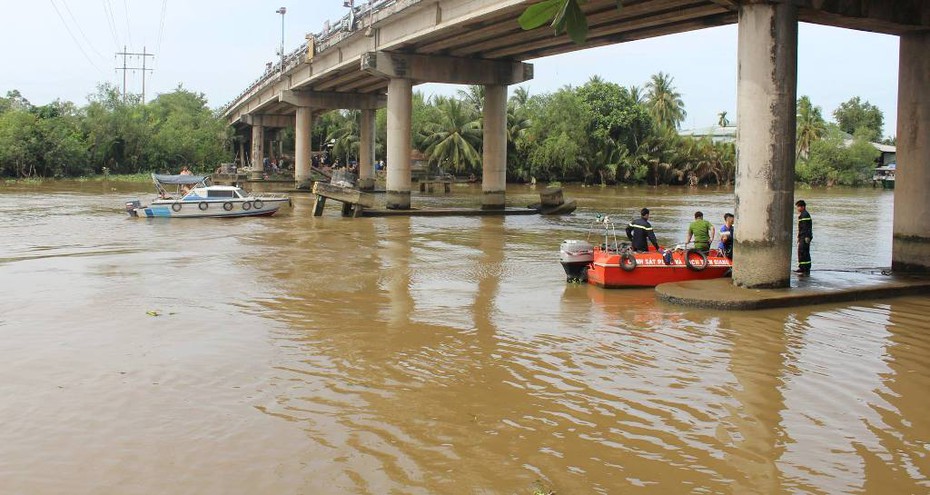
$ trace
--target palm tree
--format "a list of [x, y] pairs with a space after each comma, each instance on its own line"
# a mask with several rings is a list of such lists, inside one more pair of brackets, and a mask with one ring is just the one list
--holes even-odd
[[439, 114], [439, 121], [426, 123], [423, 130], [423, 146], [431, 164], [436, 164], [441, 167], [447, 165], [460, 172], [476, 170], [480, 167], [481, 159], [478, 151], [482, 138], [481, 123], [477, 113], [465, 102], [455, 99], [444, 99], [437, 107]]
[[459, 98], [465, 102], [478, 113], [482, 113], [485, 97], [485, 87], [482, 85], [470, 85], [467, 90], [458, 90]]
[[640, 105], [645, 104], [645, 98], [640, 87], [635, 85], [631, 85], [628, 89], [631, 99], [634, 104]]
[[822, 116], [820, 107], [813, 106], [808, 96], [803, 96], [798, 100], [797, 111], [797, 142], [796, 159], [802, 156], [807, 156], [813, 143], [823, 138], [826, 132], [826, 124]]
[[344, 164], [348, 164], [350, 157], [357, 157], [359, 146], [359, 124], [360, 112], [357, 110], [349, 110], [340, 114], [327, 136], [326, 140], [333, 143], [333, 156], [344, 157]]
[[514, 91], [513, 95], [509, 98], [509, 103], [517, 108], [521, 109], [526, 106], [529, 100], [529, 93], [527, 89], [523, 87], [517, 87]]
[[656, 122], [668, 128], [677, 129], [679, 125], [687, 116], [681, 96], [672, 85], [674, 78], [667, 74], [660, 72], [653, 75], [647, 85], [647, 102], [651, 113]]
[[729, 121], [727, 118], [727, 111], [723, 111], [718, 114], [718, 126], [721, 127], [725, 127], [729, 126]]

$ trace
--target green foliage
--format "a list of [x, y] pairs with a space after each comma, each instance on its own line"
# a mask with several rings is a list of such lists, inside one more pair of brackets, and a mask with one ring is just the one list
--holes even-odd
[[797, 103], [797, 126], [796, 157], [800, 158], [809, 154], [811, 146], [822, 138], [826, 132], [826, 123], [822, 117], [820, 107], [814, 106], [808, 96], [802, 96]]
[[[586, 40], [588, 32], [588, 24], [585, 15], [580, 6], [584, 4], [587, 0], [543, 0], [528, 7], [519, 18], [518, 22], [523, 30], [537, 29], [547, 23], [552, 27], [557, 37], [567, 31], [570, 38], [577, 44], [583, 44]], [[616, 0], [617, 9], [622, 8], [622, 0]]]
[[670, 128], [677, 129], [680, 123], [686, 118], [687, 114], [681, 95], [675, 89], [673, 85], [674, 78], [667, 74], [660, 72], [653, 75], [646, 86], [648, 91], [647, 98], [647, 103], [651, 114], [656, 123]]
[[866, 139], [875, 142], [880, 140], [883, 132], [884, 117], [882, 111], [868, 102], [862, 102], [860, 97], [856, 96], [841, 104], [834, 112], [834, 116], [839, 127], [843, 131], [849, 134], [853, 134], [862, 133]]
[[847, 141], [838, 127], [832, 126], [828, 130], [826, 137], [812, 144], [809, 157], [805, 160], [799, 160], [796, 165], [796, 175], [798, 181], [812, 185], [860, 185], [870, 180], [875, 161], [881, 153], [868, 141], [868, 131], [858, 133], [851, 142]]
[[438, 119], [423, 126], [421, 133], [421, 145], [431, 164], [438, 166], [441, 171], [451, 169], [459, 172], [478, 172], [481, 164], [480, 148], [482, 139], [481, 123], [476, 112], [467, 102], [454, 99], [439, 99], [436, 108], [438, 112]]
[[135, 96], [124, 100], [115, 86], [103, 83], [89, 98], [88, 105], [80, 109], [70, 102], [55, 101], [47, 105], [37, 107], [32, 105], [17, 91], [10, 91], [5, 98], [0, 98], [0, 177], [74, 177], [100, 173], [105, 166], [114, 174], [131, 174], [153, 171], [178, 170], [183, 164], [200, 171], [212, 170], [216, 164], [229, 159], [228, 145], [229, 133], [226, 124], [209, 110], [204, 95], [178, 88], [144, 105]]

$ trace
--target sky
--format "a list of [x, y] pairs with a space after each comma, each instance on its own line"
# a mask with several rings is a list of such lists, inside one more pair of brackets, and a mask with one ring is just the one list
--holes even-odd
[[[182, 2], [171, 0], [0, 0], [2, 19], [0, 41], [0, 96], [17, 89], [33, 104], [42, 105], [61, 98], [83, 106], [98, 84], [107, 81], [122, 87], [122, 57], [114, 56], [118, 51], [155, 53], [147, 59], [146, 100], [179, 86], [204, 94], [213, 108], [227, 104], [264, 71], [265, 63], [276, 59], [282, 36], [282, 16], [275, 11], [283, 5], [285, 51], [289, 52], [302, 44], [306, 33], [321, 31], [326, 20], [336, 21], [348, 12], [341, 0], [266, 1], [262, 0], [201, 0]], [[736, 73], [737, 27], [733, 25], [579, 51], [575, 53], [527, 61], [535, 64], [535, 79], [522, 84], [532, 95], [553, 92], [566, 85], [579, 86], [595, 75], [625, 86], [644, 86], [652, 74], [662, 71], [672, 76], [685, 104], [687, 117], [681, 128], [715, 126], [720, 112], [726, 111], [729, 121], [736, 122]], [[798, 96], [807, 95], [829, 121], [838, 105], [857, 95], [882, 110], [885, 118], [884, 136], [896, 135], [898, 37], [805, 24], [799, 28]], [[429, 84], [416, 87], [427, 94], [454, 94], [461, 86]], [[127, 91], [137, 93], [142, 91], [142, 70], [127, 72]], [[126, 66], [141, 67], [143, 57], [130, 57]]]

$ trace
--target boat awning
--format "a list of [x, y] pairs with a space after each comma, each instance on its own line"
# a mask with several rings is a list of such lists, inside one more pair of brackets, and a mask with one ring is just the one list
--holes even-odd
[[208, 178], [208, 176], [186, 175], [174, 175], [152, 174], [153, 179], [161, 184], [182, 185], [192, 185], [201, 183]]

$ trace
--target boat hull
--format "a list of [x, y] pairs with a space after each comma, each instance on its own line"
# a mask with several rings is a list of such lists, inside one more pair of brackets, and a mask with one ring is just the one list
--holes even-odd
[[286, 198], [271, 198], [263, 199], [258, 198], [249, 200], [237, 199], [186, 201], [157, 200], [146, 206], [141, 206], [127, 209], [130, 216], [144, 218], [230, 218], [274, 215], [282, 205], [290, 201]]
[[635, 259], [635, 267], [628, 269], [634, 264], [627, 259], [623, 261], [626, 269], [621, 264], [621, 255], [615, 251], [606, 251], [595, 247], [594, 258], [587, 270], [586, 277], [589, 284], [605, 288], [653, 287], [665, 283], [721, 278], [727, 276], [732, 266], [732, 261], [713, 251], [706, 258], [706, 262], [694, 251], [676, 251], [672, 253], [667, 264], [662, 253], [654, 251], [631, 254]]

